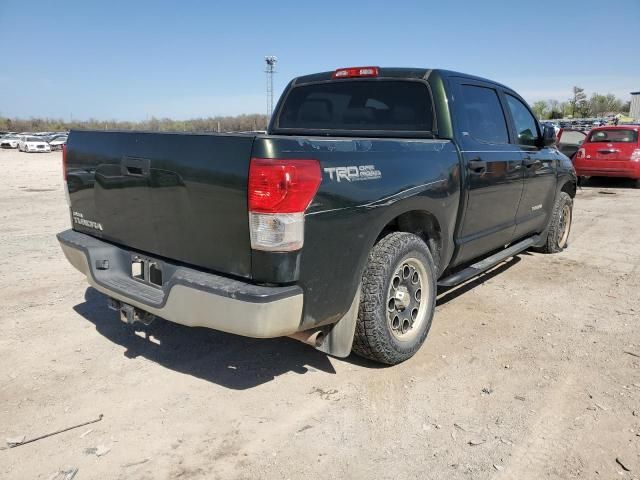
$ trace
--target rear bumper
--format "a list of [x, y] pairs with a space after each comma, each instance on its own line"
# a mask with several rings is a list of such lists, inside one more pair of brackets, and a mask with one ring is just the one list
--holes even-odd
[[[85, 275], [90, 285], [107, 296], [178, 324], [203, 327], [251, 337], [264, 338], [285, 336], [301, 330], [303, 295], [300, 286], [272, 287], [259, 286], [217, 275], [203, 272], [168, 262], [150, 258], [72, 230], [68, 230], [56, 235], [66, 257], [73, 266]], [[163, 283], [161, 288], [131, 277], [131, 260], [135, 255], [160, 264], [163, 274]]]

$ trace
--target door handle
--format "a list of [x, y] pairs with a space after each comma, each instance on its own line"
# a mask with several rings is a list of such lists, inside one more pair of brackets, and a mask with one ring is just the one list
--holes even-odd
[[541, 160], [527, 156], [525, 156], [523, 161], [524, 165], [528, 168], [535, 166], [538, 166], [542, 164]]
[[477, 173], [480, 174], [486, 172], [487, 166], [487, 162], [478, 158], [476, 159], [470, 160], [468, 163], [468, 167], [473, 173]]
[[127, 157], [125, 156], [121, 161], [121, 169], [122, 175], [126, 176], [143, 177], [148, 177], [150, 172], [150, 160], [143, 158]]

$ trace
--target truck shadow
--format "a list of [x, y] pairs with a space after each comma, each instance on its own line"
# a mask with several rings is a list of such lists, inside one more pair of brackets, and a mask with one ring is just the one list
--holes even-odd
[[142, 357], [172, 370], [203, 379], [234, 390], [249, 389], [268, 382], [283, 374], [291, 372], [305, 374], [317, 370], [334, 375], [335, 371], [327, 355], [297, 341], [288, 338], [268, 339], [253, 339], [202, 328], [187, 327], [159, 319], [148, 326], [137, 324], [133, 327], [123, 324], [116, 313], [107, 307], [106, 297], [90, 286], [85, 293], [85, 302], [75, 306], [74, 310], [94, 325], [99, 333], [111, 341], [124, 347], [126, 358]]
[[596, 188], [619, 188], [636, 189], [636, 181], [632, 179], [611, 177], [591, 177], [585, 181], [584, 179], [580, 184], [580, 187], [585, 189]]
[[[254, 339], [203, 328], [188, 327], [158, 319], [148, 326], [137, 324], [133, 327], [123, 324], [116, 313], [108, 308], [105, 295], [90, 287], [85, 291], [85, 301], [73, 307], [78, 314], [95, 325], [97, 331], [106, 338], [126, 349], [124, 355], [129, 358], [143, 357], [166, 368], [211, 382], [233, 390], [243, 390], [255, 387], [273, 380], [283, 374], [291, 372], [302, 374], [318, 371], [332, 374], [336, 373], [329, 356], [297, 341], [287, 338], [265, 339]], [[459, 286], [448, 288], [438, 288], [437, 306], [443, 305], [489, 280], [520, 262], [517, 256], [486, 273]], [[384, 369], [390, 367], [353, 355], [341, 360], [369, 369]], [[527, 251], [518, 255], [528, 255]]]

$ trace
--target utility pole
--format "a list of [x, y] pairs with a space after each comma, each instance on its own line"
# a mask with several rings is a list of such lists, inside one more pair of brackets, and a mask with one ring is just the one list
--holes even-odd
[[273, 79], [276, 69], [277, 57], [273, 56], [265, 56], [266, 68], [265, 72], [266, 74], [266, 83], [267, 105], [267, 121], [268, 121], [273, 111], [274, 96], [273, 85]]

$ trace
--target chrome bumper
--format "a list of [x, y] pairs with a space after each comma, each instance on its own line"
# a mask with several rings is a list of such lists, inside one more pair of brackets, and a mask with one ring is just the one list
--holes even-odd
[[56, 235], [66, 257], [75, 268], [85, 275], [90, 285], [107, 296], [175, 323], [195, 327], [204, 327], [250, 337], [266, 338], [290, 335], [302, 329], [301, 325], [303, 304], [303, 293], [299, 286], [269, 287], [255, 285], [213, 274], [207, 273], [159, 260], [151, 259], [161, 265], [164, 277], [162, 286], [155, 286], [131, 277], [131, 262], [133, 257], [145, 257], [71, 229]]

